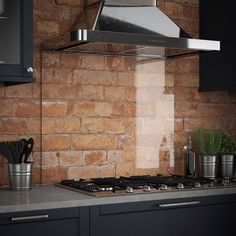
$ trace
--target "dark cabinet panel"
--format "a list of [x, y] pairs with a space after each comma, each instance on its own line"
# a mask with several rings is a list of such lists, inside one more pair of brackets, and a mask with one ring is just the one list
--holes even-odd
[[31, 236], [53, 236], [51, 235], [63, 236], [67, 235], [74, 236], [89, 236], [89, 215], [88, 217], [89, 210], [85, 207], [80, 208], [69, 208], [63, 209], [45, 210], [29, 212], [25, 212], [2, 214], [0, 216], [0, 229], [1, 235], [8, 236], [18, 235]]
[[236, 235], [236, 229], [234, 225], [234, 214], [236, 210], [236, 202], [230, 202], [225, 203], [217, 201], [213, 204], [204, 199], [200, 198], [201, 199], [190, 199], [161, 202], [155, 201], [144, 202], [101, 206], [91, 207], [91, 236], [100, 236], [98, 235], [108, 236], [112, 235], [117, 236], [146, 236], [157, 236], [155, 235], [168, 236], [172, 235], [179, 236], [187, 235], [196, 236], [202, 235], [215, 236], [220, 236], [225, 235], [230, 236]]
[[235, 68], [235, 41], [233, 35], [234, 29], [236, 25], [234, 17], [235, 13], [235, 10], [232, 3], [225, 3], [219, 0], [212, 1], [200, 0], [200, 38], [207, 39], [213, 39], [221, 41], [221, 51], [216, 53], [205, 54], [200, 56], [200, 91], [217, 90], [227, 90], [236, 89]]
[[0, 53], [0, 81], [2, 81], [6, 84], [15, 84], [19, 83], [32, 82], [34, 81], [33, 74], [33, 15], [32, 0], [0, 0]]

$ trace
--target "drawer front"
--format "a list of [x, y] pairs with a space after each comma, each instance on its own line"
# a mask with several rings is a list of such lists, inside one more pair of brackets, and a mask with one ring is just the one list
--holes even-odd
[[6, 224], [12, 224], [23, 223], [40, 221], [42, 222], [46, 221], [63, 219], [70, 218], [79, 218], [80, 216], [80, 208], [67, 208], [63, 209], [62, 207], [62, 209], [42, 210], [37, 211], [21, 212], [2, 214], [0, 214], [0, 223], [1, 225]]

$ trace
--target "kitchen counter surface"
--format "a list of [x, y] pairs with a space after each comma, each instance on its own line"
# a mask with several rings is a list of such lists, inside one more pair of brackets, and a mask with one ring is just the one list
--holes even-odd
[[194, 197], [209, 196], [229, 194], [236, 194], [236, 187], [226, 187], [206, 189], [181, 190], [171, 191], [165, 191], [158, 193], [127, 194], [122, 196], [96, 197], [91, 196], [73, 191], [65, 189], [52, 185], [41, 185], [39, 186], [33, 186], [32, 190], [27, 192], [15, 192], [5, 188], [0, 189], [0, 213], [23, 211], [40, 210], [45, 209], [64, 208], [71, 207], [86, 206], [118, 203], [131, 202], [154, 200], [159, 200], [181, 198]]

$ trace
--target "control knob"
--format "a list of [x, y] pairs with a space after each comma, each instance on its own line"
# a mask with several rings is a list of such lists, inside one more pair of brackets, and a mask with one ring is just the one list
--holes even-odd
[[128, 186], [127, 185], [126, 191], [125, 189], [126, 193], [133, 193], [133, 188]]
[[184, 184], [180, 183], [178, 183], [176, 187], [178, 189], [184, 189]]
[[168, 190], [168, 186], [165, 184], [161, 184], [160, 190]]

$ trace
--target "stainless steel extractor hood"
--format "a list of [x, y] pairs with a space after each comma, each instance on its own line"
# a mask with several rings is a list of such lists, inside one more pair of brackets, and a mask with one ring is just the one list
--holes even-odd
[[157, 7], [155, 0], [85, 0], [84, 8], [74, 25], [72, 31], [56, 40], [49, 41], [46, 46], [49, 49], [61, 50], [67, 52], [74, 52], [90, 54], [114, 55], [135, 57], [145, 59], [162, 59], [190, 54], [198, 52], [220, 51], [220, 41], [193, 39], [185, 32]]

